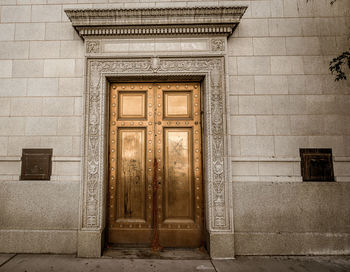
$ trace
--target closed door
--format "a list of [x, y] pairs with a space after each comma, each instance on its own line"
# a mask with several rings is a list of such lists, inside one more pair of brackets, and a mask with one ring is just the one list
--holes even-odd
[[158, 247], [197, 247], [202, 244], [203, 212], [201, 152], [200, 99], [200, 83], [119, 83], [111, 85], [110, 94], [109, 166], [108, 227], [108, 243], [117, 244], [140, 245]]

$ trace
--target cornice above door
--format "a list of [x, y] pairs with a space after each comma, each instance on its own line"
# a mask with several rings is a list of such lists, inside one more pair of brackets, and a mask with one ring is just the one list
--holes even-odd
[[65, 11], [73, 26], [81, 37], [84, 39], [89, 36], [189, 36], [193, 36], [197, 35], [206, 36], [228, 36], [232, 34], [246, 10], [247, 6], [223, 6], [221, 7], [195, 7], [173, 8], [156, 8], [134, 9], [66, 9]]

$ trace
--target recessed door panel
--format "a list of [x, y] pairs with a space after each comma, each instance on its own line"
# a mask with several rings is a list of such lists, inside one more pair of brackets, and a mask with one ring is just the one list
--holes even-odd
[[118, 209], [117, 220], [128, 219], [140, 220], [145, 221], [145, 187], [146, 183], [145, 178], [145, 128], [138, 129], [118, 128], [118, 171], [117, 169], [118, 176], [118, 185], [117, 189], [118, 195]]
[[203, 211], [201, 151], [200, 84], [195, 83], [122, 83], [111, 85], [110, 96], [109, 167], [108, 226], [108, 242], [113, 244], [144, 245], [156, 247], [198, 247], [202, 245], [203, 239]]
[[191, 118], [192, 116], [192, 105], [191, 101], [192, 96], [191, 92], [185, 91], [165, 91], [164, 94], [164, 118]]
[[164, 194], [165, 202], [164, 209], [165, 211], [164, 220], [171, 219], [192, 219], [193, 215], [193, 207], [192, 203], [193, 195], [192, 159], [192, 128], [164, 128], [164, 152], [165, 150], [164, 161], [165, 166], [164, 171], [165, 175], [164, 180]]
[[132, 119], [138, 119], [140, 118], [145, 119], [146, 117], [146, 92], [121, 92], [123, 91], [119, 92], [119, 99], [118, 108], [119, 118], [121, 119], [125, 118]]

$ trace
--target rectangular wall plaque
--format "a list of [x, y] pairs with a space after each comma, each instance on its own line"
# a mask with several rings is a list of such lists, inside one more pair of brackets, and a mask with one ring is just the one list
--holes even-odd
[[22, 159], [21, 157], [22, 164], [21, 171], [21, 175], [20, 180], [50, 180], [52, 165], [52, 149], [22, 149]]
[[300, 149], [301, 163], [301, 173], [304, 181], [320, 181], [318, 182], [324, 181], [328, 182], [329, 181], [334, 181], [334, 176], [332, 156], [332, 150], [327, 148], [310, 149], [304, 148], [306, 149]]

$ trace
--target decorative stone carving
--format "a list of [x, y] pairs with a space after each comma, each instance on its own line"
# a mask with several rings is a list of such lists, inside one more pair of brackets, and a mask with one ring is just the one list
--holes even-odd
[[223, 39], [212, 39], [211, 42], [211, 50], [214, 51], [224, 51], [225, 49], [225, 40]]
[[99, 53], [100, 51], [100, 42], [98, 41], [87, 41], [86, 46], [86, 52], [89, 53]]
[[156, 8], [134, 9], [69, 9], [65, 10], [74, 27], [81, 37], [94, 36], [147, 35], [194, 35], [198, 34], [215, 35], [222, 35], [229, 36], [237, 25], [247, 8], [246, 6], [223, 6], [221, 7], [195, 7], [173, 8]]
[[104, 117], [108, 108], [105, 95], [107, 75], [111, 78], [114, 74], [119, 76], [126, 75], [148, 76], [157, 73], [163, 75], [183, 75], [200, 74], [206, 77], [207, 86], [204, 96], [205, 103], [204, 112], [204, 121], [206, 147], [205, 156], [206, 180], [208, 187], [208, 214], [210, 231], [220, 230], [231, 231], [232, 227], [230, 221], [229, 205], [227, 196], [228, 190], [228, 181], [224, 167], [225, 150], [224, 143], [225, 128], [224, 115], [225, 108], [224, 81], [224, 57], [203, 57], [183, 58], [155, 57], [157, 58], [131, 59], [87, 59], [88, 77], [86, 107], [85, 154], [84, 169], [87, 169], [83, 177], [84, 187], [83, 220], [82, 225], [83, 229], [98, 229], [102, 228], [103, 190], [106, 177], [104, 173], [106, 168], [104, 149], [108, 142], [103, 131], [106, 131]]
[[155, 58], [152, 58], [151, 65], [151, 69], [154, 71], [152, 72], [157, 72], [159, 70], [160, 66], [160, 59], [157, 57], [153, 57]]

